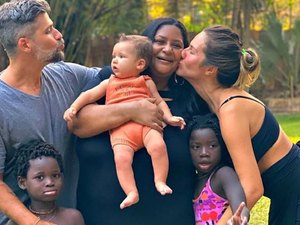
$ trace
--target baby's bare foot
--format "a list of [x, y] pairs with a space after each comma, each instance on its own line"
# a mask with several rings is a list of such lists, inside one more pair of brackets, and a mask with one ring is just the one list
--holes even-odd
[[173, 191], [172, 190], [166, 183], [162, 182], [156, 182], [155, 185], [157, 190], [161, 195], [172, 194]]
[[139, 200], [139, 196], [137, 192], [129, 192], [127, 196], [120, 205], [120, 209], [123, 209], [137, 203]]

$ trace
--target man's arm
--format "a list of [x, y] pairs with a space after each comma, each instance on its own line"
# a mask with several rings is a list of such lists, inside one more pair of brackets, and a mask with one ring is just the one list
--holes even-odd
[[159, 131], [162, 131], [162, 127], [163, 115], [162, 111], [159, 109], [155, 103], [155, 99], [143, 99], [137, 101], [107, 105], [103, 105], [91, 104], [86, 106], [79, 111], [77, 115], [72, 122], [68, 122], [68, 128], [75, 134], [80, 137], [90, 137], [119, 126], [131, 120], [148, 126]]
[[[21, 225], [35, 225], [39, 218], [30, 212], [24, 205], [14, 194], [10, 188], [3, 182], [3, 174], [0, 174], [0, 211], [6, 215], [18, 224]], [[51, 223], [43, 221], [39, 221], [37, 225], [55, 225]]]

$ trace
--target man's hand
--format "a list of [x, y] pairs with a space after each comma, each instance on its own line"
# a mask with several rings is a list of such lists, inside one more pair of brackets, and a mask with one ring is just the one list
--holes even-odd
[[137, 101], [136, 102], [135, 110], [132, 111], [131, 120], [135, 121], [136, 122], [150, 127], [160, 132], [164, 131], [163, 130], [163, 114], [162, 110], [159, 109], [155, 103], [156, 100], [153, 98], [147, 98], [149, 99], [144, 99]]

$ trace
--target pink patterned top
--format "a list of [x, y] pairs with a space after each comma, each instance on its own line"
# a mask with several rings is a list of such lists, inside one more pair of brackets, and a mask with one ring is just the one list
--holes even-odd
[[229, 205], [228, 201], [215, 193], [213, 191], [210, 185], [210, 181], [212, 177], [215, 173], [217, 171], [214, 171], [210, 176], [205, 185], [205, 186], [201, 192], [197, 199], [193, 200], [193, 205], [195, 216], [195, 224], [198, 225], [215, 225], [221, 217], [228, 206]]

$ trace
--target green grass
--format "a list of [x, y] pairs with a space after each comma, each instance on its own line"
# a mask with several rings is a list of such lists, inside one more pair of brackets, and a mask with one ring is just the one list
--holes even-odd
[[[289, 137], [293, 143], [295, 143], [300, 140], [300, 114], [290, 114], [288, 115], [276, 115], [276, 118], [283, 129]], [[262, 197], [251, 210], [250, 225], [267, 225], [268, 223], [268, 213], [269, 209], [270, 201], [267, 197]]]
[[276, 117], [278, 121], [282, 127], [283, 129], [289, 137], [300, 137], [300, 112], [299, 114], [281, 115], [276, 115]]

